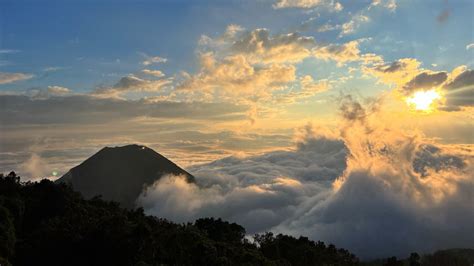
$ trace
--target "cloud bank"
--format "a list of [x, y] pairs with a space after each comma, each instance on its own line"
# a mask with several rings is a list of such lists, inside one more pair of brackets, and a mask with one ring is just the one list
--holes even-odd
[[304, 235], [349, 249], [364, 258], [396, 255], [405, 256], [414, 251], [427, 252], [437, 249], [453, 247], [471, 247], [474, 236], [474, 214], [471, 209], [474, 202], [473, 152], [470, 147], [441, 145], [425, 138], [417, 132], [404, 132], [386, 128], [380, 121], [384, 121], [379, 101], [361, 104], [349, 96], [342, 96], [339, 112], [345, 121], [336, 132], [308, 126], [300, 132], [294, 149], [271, 152], [251, 157], [229, 157], [207, 164], [194, 166], [188, 169], [197, 177], [197, 184], [187, 184], [182, 177], [167, 176], [145, 190], [136, 201], [149, 213], [182, 222], [205, 216], [215, 216], [237, 222], [245, 226], [250, 234], [269, 230], [297, 235]]

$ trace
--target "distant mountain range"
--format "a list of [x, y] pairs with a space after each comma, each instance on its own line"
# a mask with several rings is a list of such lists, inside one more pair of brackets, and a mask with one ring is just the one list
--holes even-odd
[[139, 145], [128, 145], [120, 147], [105, 147], [79, 165], [71, 169], [64, 175], [56, 181], [70, 184], [74, 190], [78, 191], [86, 198], [91, 198], [100, 194], [106, 200], [110, 200], [118, 202], [124, 207], [131, 208], [135, 207], [135, 201], [142, 191], [144, 187], [151, 185], [165, 174], [181, 175], [185, 176], [189, 182], [195, 182], [195, 178], [190, 174], [163, 156], [151, 149], [147, 147]]

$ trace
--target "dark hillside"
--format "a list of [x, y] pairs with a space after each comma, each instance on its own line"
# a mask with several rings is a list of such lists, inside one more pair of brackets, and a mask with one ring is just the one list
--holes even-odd
[[173, 265], [357, 265], [358, 261], [356, 257], [345, 250], [320, 242], [316, 243], [303, 237], [298, 238], [282, 235], [263, 234], [255, 236], [257, 245], [248, 241], [245, 237], [245, 229], [240, 225], [212, 218], [199, 219], [193, 224], [176, 224], [167, 220], [145, 215], [142, 209], [133, 210], [122, 208], [117, 203], [105, 201], [99, 198], [86, 199], [63, 183], [58, 184], [47, 180], [39, 182], [22, 184], [13, 172], [7, 176], [0, 175], [0, 265]]

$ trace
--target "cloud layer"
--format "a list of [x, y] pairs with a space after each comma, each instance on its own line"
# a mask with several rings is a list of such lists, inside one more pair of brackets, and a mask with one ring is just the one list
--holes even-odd
[[[107, 145], [115, 146], [136, 143], [149, 146], [183, 166], [197, 163], [208, 162], [236, 152], [246, 152], [253, 153], [261, 149], [266, 150], [287, 146], [292, 137], [282, 133], [269, 131], [261, 133], [232, 131], [222, 125], [231, 124], [248, 124], [247, 116], [248, 106], [220, 102], [183, 102], [164, 100], [154, 97], [132, 100], [99, 97], [74, 93], [64, 87], [52, 86], [46, 89], [32, 89], [23, 94], [11, 95], [0, 95], [0, 129], [2, 137], [0, 141], [0, 165], [3, 172], [15, 170], [25, 179], [32, 178], [49, 177], [53, 171], [64, 173], [68, 170]], [[41, 170], [33, 171], [39, 165], [45, 165]]]
[[470, 148], [437, 144], [414, 132], [405, 132], [386, 128], [380, 121], [380, 103], [376, 101], [368, 105], [360, 104], [348, 96], [341, 99], [340, 111], [345, 122], [336, 133], [307, 126], [297, 138], [295, 149], [273, 152], [251, 157], [230, 157], [207, 164], [195, 166], [189, 169], [197, 178], [197, 185], [187, 183], [180, 177], [166, 177], [146, 189], [137, 201], [148, 213], [162, 216], [182, 222], [205, 216], [215, 216], [241, 223], [252, 233], [270, 230], [298, 235], [302, 234], [336, 244], [349, 249], [362, 257], [405, 256], [413, 251], [424, 252], [451, 247], [469, 247], [474, 236], [474, 215], [472, 211], [474, 180], [472, 173], [473, 152]]

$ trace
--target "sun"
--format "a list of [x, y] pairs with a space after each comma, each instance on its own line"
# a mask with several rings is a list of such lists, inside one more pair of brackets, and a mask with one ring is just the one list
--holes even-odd
[[435, 90], [430, 90], [426, 91], [418, 91], [406, 99], [406, 101], [409, 105], [414, 107], [415, 110], [424, 111], [430, 111], [432, 108], [433, 103], [437, 100], [441, 99], [441, 97], [440, 93]]

